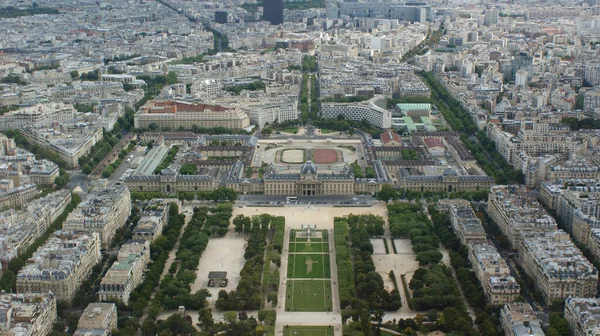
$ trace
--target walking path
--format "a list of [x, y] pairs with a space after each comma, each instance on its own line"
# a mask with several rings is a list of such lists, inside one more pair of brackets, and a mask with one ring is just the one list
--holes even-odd
[[[275, 327], [275, 335], [283, 335], [283, 328], [287, 325], [334, 326], [334, 336], [342, 336], [342, 327], [339, 300], [339, 295], [337, 273], [337, 265], [335, 257], [335, 250], [333, 236], [333, 230], [329, 228], [328, 235], [331, 275], [330, 279], [315, 278], [311, 279], [300, 279], [303, 280], [331, 280], [332, 312], [289, 312], [285, 311], [286, 288], [287, 276], [289, 254], [290, 228], [286, 226], [284, 233], [284, 249], [281, 258], [281, 263], [280, 274], [285, 275], [279, 285], [278, 297], [277, 316]], [[300, 254], [315, 254], [313, 253], [297, 253]]]

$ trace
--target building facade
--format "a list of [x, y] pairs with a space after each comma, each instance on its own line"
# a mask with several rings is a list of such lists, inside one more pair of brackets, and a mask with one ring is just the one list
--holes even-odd
[[101, 260], [100, 249], [100, 240], [98, 234], [87, 235], [71, 233], [63, 231], [56, 231], [33, 255], [17, 275], [17, 289], [19, 293], [46, 293], [51, 291], [55, 295], [57, 300], [71, 301], [82, 283], [87, 278], [96, 264]]
[[596, 295], [598, 280], [598, 270], [585, 258], [581, 252], [571, 241], [569, 235], [562, 230], [523, 240], [523, 247], [519, 254], [519, 262], [526, 272], [531, 276], [547, 302], [551, 302], [555, 299], [564, 299], [568, 297], [591, 297]]
[[143, 273], [150, 260], [150, 242], [146, 240], [131, 240], [121, 246], [117, 255], [117, 259], [106, 273], [101, 282], [98, 294], [99, 301], [104, 301], [117, 299], [124, 304], [128, 306], [130, 293], [143, 281]]
[[230, 129], [243, 129], [250, 126], [250, 119], [247, 113], [238, 108], [229, 108], [218, 105], [194, 104], [177, 101], [158, 101], [154, 100], [148, 102], [137, 111], [134, 116], [134, 126], [137, 128], [147, 129], [158, 128], [174, 130], [182, 128], [188, 130], [192, 129], [193, 125], [200, 128], [205, 128], [222, 127]]
[[68, 216], [63, 225], [63, 230], [70, 231], [84, 232], [89, 234], [94, 233], [98, 233], [103, 247], [106, 248], [111, 244], [117, 229], [123, 226], [131, 212], [131, 199], [129, 189], [123, 185], [117, 185], [116, 184], [103, 187], [97, 187], [88, 194], [83, 202], [79, 203], [76, 208]]
[[56, 298], [51, 294], [12, 294], [2, 293], [0, 296], [0, 334], [5, 335], [47, 335], [52, 331], [54, 323], [57, 318]]

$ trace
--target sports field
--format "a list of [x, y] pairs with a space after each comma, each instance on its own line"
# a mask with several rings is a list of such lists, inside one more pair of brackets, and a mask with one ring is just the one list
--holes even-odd
[[285, 307], [287, 311], [332, 311], [331, 286], [330, 280], [288, 280], [287, 283]]
[[332, 326], [285, 326], [283, 334], [285, 336], [334, 336], [334, 330]]
[[343, 155], [340, 151], [331, 149], [313, 149], [313, 159], [316, 164], [334, 164], [341, 163]]
[[330, 263], [329, 254], [299, 254], [289, 254], [288, 274], [288, 278], [330, 278], [331, 274], [330, 269]]

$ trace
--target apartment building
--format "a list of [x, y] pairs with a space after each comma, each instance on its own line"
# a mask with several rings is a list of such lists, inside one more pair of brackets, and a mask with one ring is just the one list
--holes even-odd
[[170, 168], [166, 168], [158, 175], [147, 175], [143, 174], [137, 175], [131, 175], [124, 180], [126, 186], [132, 191], [157, 191], [170, 193], [180, 191], [210, 191], [216, 189], [218, 186], [219, 181], [215, 176], [207, 175], [181, 175], [176, 171]]
[[387, 99], [383, 96], [378, 95], [365, 102], [353, 103], [322, 103], [322, 115], [324, 118], [335, 119], [340, 115], [344, 116], [345, 119], [359, 121], [366, 120], [370, 122], [371, 124], [380, 128], [392, 128], [392, 112], [386, 109]]
[[69, 214], [63, 225], [63, 230], [70, 231], [83, 232], [88, 234], [97, 233], [101, 241], [103, 248], [107, 248], [113, 240], [116, 230], [123, 226], [131, 212], [131, 199], [129, 190], [125, 185], [110, 184], [103, 186], [99, 186], [86, 195], [85, 200], [78, 204], [76, 208]]
[[35, 184], [27, 184], [20, 186], [15, 187], [13, 180], [6, 179], [2, 179], [0, 182], [0, 209], [13, 208], [19, 208], [27, 202], [32, 199], [38, 194], [37, 187]]
[[167, 224], [169, 216], [169, 204], [158, 200], [151, 200], [148, 206], [145, 207], [137, 224], [133, 231], [132, 235], [134, 240], [147, 240], [151, 242], [158, 237], [162, 233], [163, 227]]
[[550, 302], [554, 299], [564, 299], [568, 297], [591, 297], [596, 294], [598, 281], [598, 270], [585, 258], [581, 252], [572, 242], [568, 234], [561, 230], [525, 239], [522, 244], [522, 248], [519, 254], [519, 263], [534, 281], [544, 296], [546, 302]]
[[462, 244], [467, 245], [470, 241], [477, 240], [486, 240], [486, 234], [480, 219], [476, 217], [474, 212], [471, 206], [459, 206], [451, 206], [449, 210], [449, 217], [455, 232], [459, 238]]
[[59, 167], [54, 163], [50, 161], [44, 159], [35, 162], [28, 165], [27, 175], [29, 176], [31, 182], [39, 186], [51, 186], [59, 175]]
[[188, 130], [194, 125], [201, 128], [205, 128], [222, 127], [230, 129], [242, 129], [250, 126], [250, 119], [246, 112], [238, 108], [229, 108], [218, 105], [198, 104], [194, 104], [177, 101], [161, 101], [153, 100], [148, 102], [138, 110], [134, 116], [134, 124], [136, 128], [150, 129], [154, 127], [175, 130], [181, 128]]
[[488, 176], [483, 174], [479, 175], [460, 175], [456, 169], [450, 168], [446, 168], [439, 174], [437, 165], [430, 168], [432, 169], [426, 169], [425, 175], [412, 175], [408, 169], [403, 168], [399, 169], [398, 184], [401, 189], [421, 192], [426, 191], [448, 191], [446, 192], [463, 191], [484, 190], [489, 188], [495, 184], [494, 178]]
[[60, 123], [70, 119], [74, 118], [77, 112], [73, 106], [69, 104], [55, 103], [47, 103], [43, 104], [38, 104], [6, 113], [0, 116], [0, 130], [15, 129], [19, 129], [28, 125], [36, 125], [48, 127], [53, 124]]
[[565, 299], [564, 317], [568, 322], [573, 336], [581, 336], [600, 335], [600, 299], [596, 298], [570, 298]]
[[0, 295], [0, 334], [5, 335], [47, 335], [51, 332], [57, 317], [56, 299], [52, 293], [38, 294], [8, 294], [3, 291]]
[[190, 93], [196, 98], [212, 98], [217, 96], [221, 94], [223, 86], [221, 80], [217, 79], [207, 79], [203, 80], [198, 80], [192, 83], [190, 89]]
[[501, 305], [512, 302], [520, 293], [520, 286], [514, 277], [510, 275], [510, 270], [506, 262], [501, 256], [491, 241], [487, 240], [475, 240], [468, 243], [469, 253], [469, 259], [473, 267], [474, 272], [481, 283], [488, 301], [493, 305]]
[[98, 234], [94, 233], [89, 235], [63, 231], [56, 231], [50, 237], [33, 255], [17, 275], [17, 292], [22, 293], [46, 293], [50, 291], [55, 295], [57, 300], [69, 301], [73, 299], [82, 282], [87, 278], [96, 264], [101, 260], [100, 249], [100, 240]]
[[493, 221], [497, 224], [503, 233], [509, 240], [513, 249], [519, 250], [524, 237], [533, 237], [547, 233], [556, 231], [557, 227], [556, 221], [549, 215], [546, 212], [533, 196], [529, 194], [524, 186], [520, 185], [496, 185], [491, 188], [488, 198], [488, 213]]
[[523, 152], [532, 157], [537, 157], [549, 154], [561, 154], [566, 159], [572, 158], [579, 143], [574, 137], [570, 136], [563, 129], [557, 130], [547, 128], [545, 131], [538, 130], [520, 129], [516, 136], [510, 133], [504, 131], [497, 125], [490, 123], [488, 125], [488, 134], [495, 144], [497, 150], [509, 164], [514, 165], [516, 156]]
[[600, 188], [596, 187], [570, 187], [561, 190], [558, 200], [556, 210], [557, 217], [558, 217], [567, 231], [572, 233], [577, 240], [587, 244], [590, 228], [600, 229], [600, 227], [595, 227], [593, 219], [600, 218]]
[[510, 336], [543, 336], [545, 335], [541, 327], [541, 322], [538, 320], [534, 310], [528, 303], [520, 303], [514, 302], [505, 304], [500, 313], [500, 320], [505, 335]]
[[265, 102], [265, 104], [255, 105], [248, 106], [251, 124], [256, 125], [262, 128], [267, 123], [272, 124], [275, 122], [284, 122], [298, 119], [297, 101], [285, 101], [281, 102]]
[[90, 303], [85, 309], [78, 322], [77, 329], [74, 335], [79, 336], [93, 335], [95, 336], [99, 335], [103, 336], [112, 334], [112, 330], [117, 328], [117, 306], [113, 303]]
[[131, 240], [121, 246], [117, 255], [117, 259], [106, 273], [101, 282], [98, 293], [99, 301], [104, 301], [116, 299], [126, 305], [129, 303], [129, 298], [131, 291], [135, 289], [143, 280], [143, 272], [150, 261], [150, 241], [144, 240]]
[[35, 144], [48, 149], [58, 154], [61, 159], [64, 160], [69, 167], [78, 167], [78, 159], [88, 154], [94, 144], [103, 139], [103, 129], [100, 123], [88, 122], [81, 119], [72, 119], [74, 120], [65, 121], [57, 125], [53, 128], [33, 126], [25, 126], [21, 131], [22, 135]]
[[46, 232], [47, 229], [66, 208], [71, 201], [71, 193], [67, 190], [60, 190], [41, 198], [28, 203], [26, 210], [17, 210], [11, 209], [0, 213], [0, 262], [3, 268], [7, 268], [9, 262], [20, 255], [39, 237]]

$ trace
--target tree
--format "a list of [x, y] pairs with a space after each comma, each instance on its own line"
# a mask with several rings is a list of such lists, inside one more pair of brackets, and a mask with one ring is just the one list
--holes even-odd
[[156, 131], [158, 129], [158, 125], [155, 123], [151, 123], [148, 125], [148, 129], [151, 131]]
[[177, 83], [177, 74], [175, 72], [171, 71], [167, 74], [166, 79], [167, 84], [173, 84]]
[[208, 307], [207, 307], [200, 310], [199, 311], [199, 316], [198, 321], [199, 319], [200, 324], [205, 330], [211, 328], [214, 324], [214, 320], [212, 314], [212, 310]]
[[396, 190], [389, 184], [386, 184], [382, 185], [381, 189], [377, 194], [377, 199], [381, 201], [383, 201], [387, 203], [389, 200], [393, 200], [398, 199], [398, 194]]
[[234, 311], [226, 311], [223, 316], [225, 321], [229, 324], [234, 324], [237, 320], [237, 313]]
[[70, 72], [70, 75], [72, 79], [79, 78], [79, 74], [77, 70], [74, 70]]

